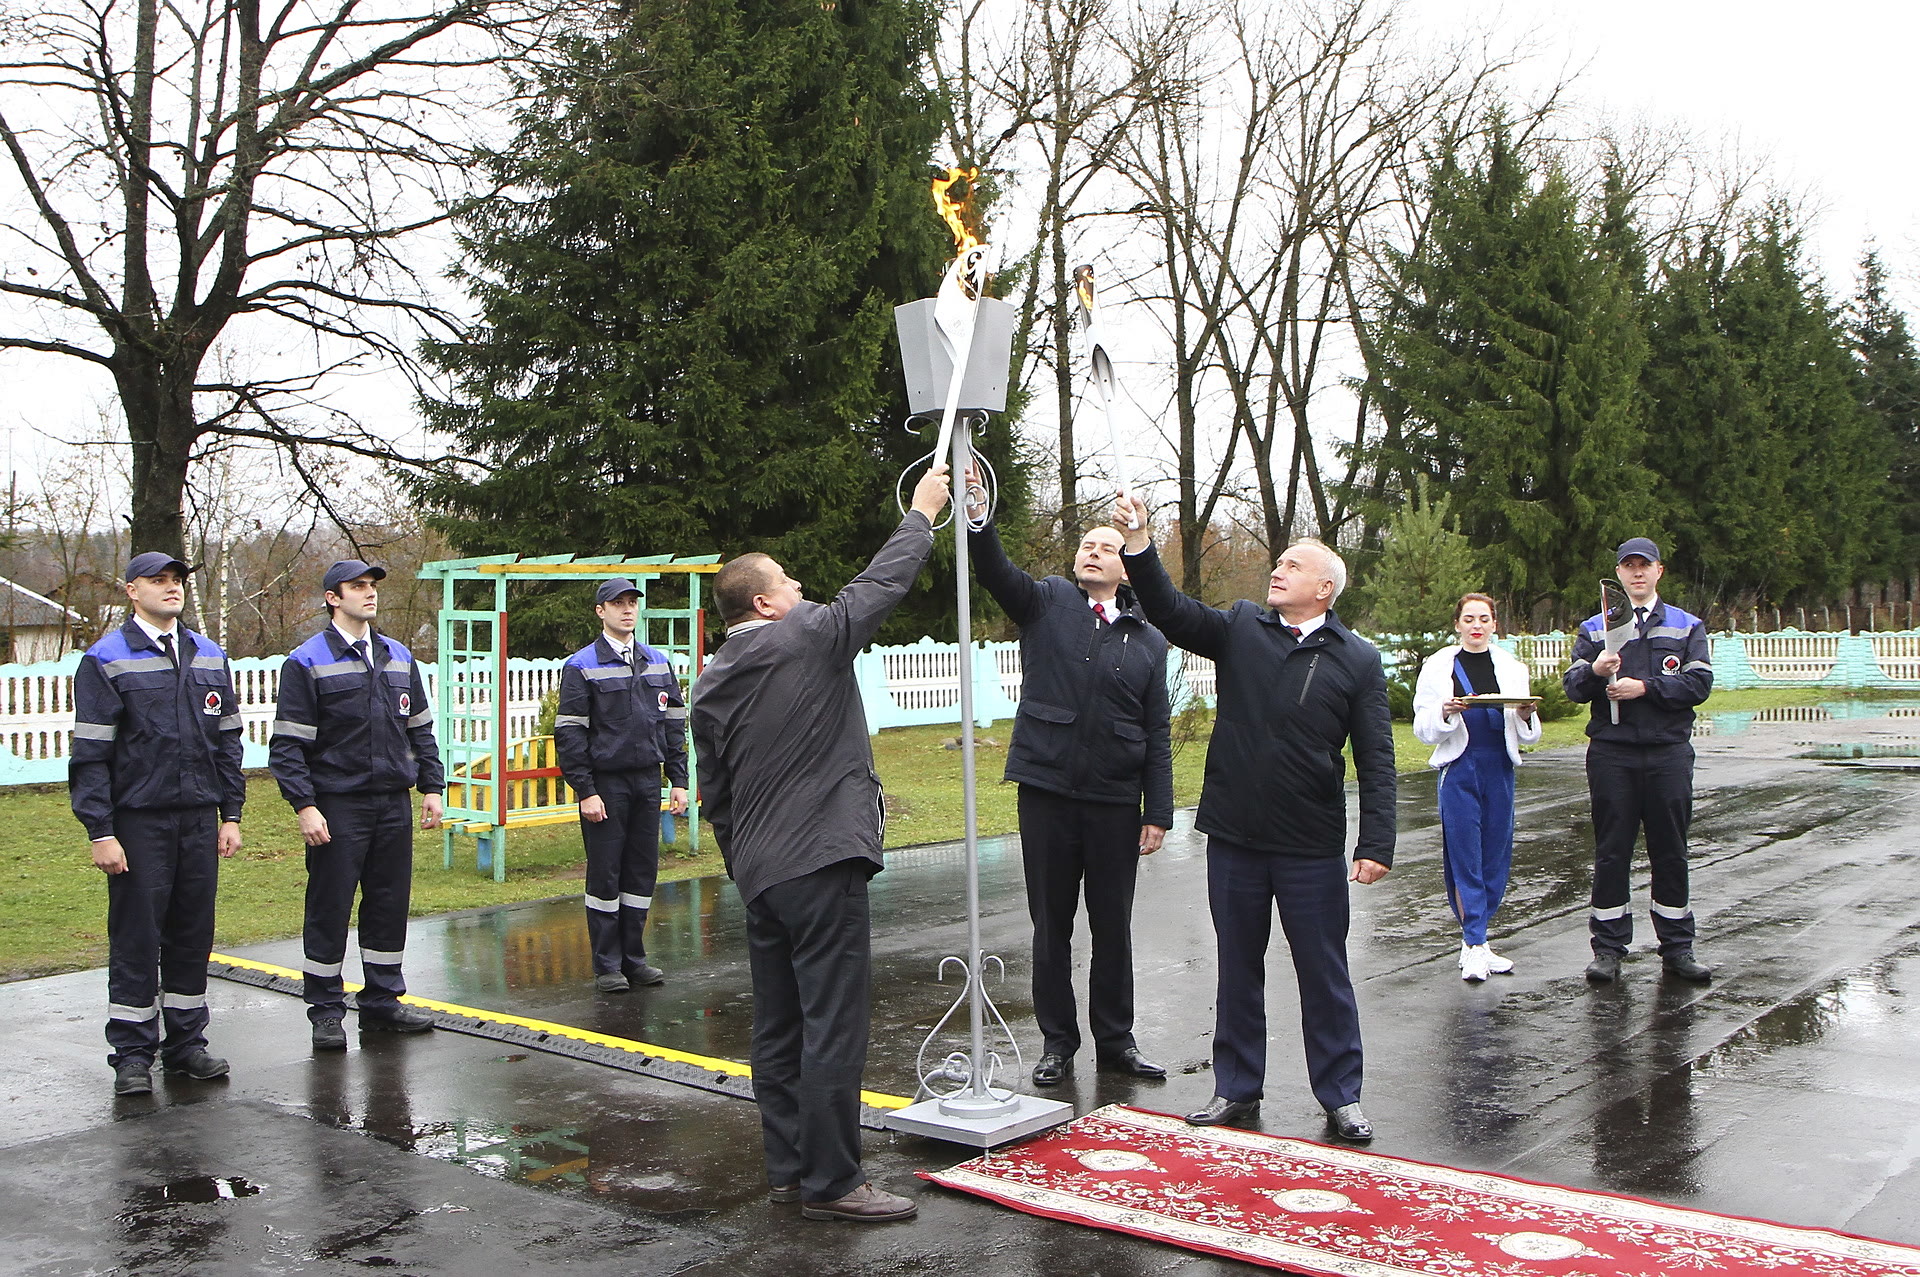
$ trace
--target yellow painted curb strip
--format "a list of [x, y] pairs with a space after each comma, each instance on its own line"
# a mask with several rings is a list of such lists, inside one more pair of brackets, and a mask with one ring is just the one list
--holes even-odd
[[[521, 1017], [505, 1013], [426, 999], [408, 995], [400, 1000], [406, 1004], [430, 1010], [547, 1033], [610, 1048], [681, 1063], [736, 1077], [751, 1077], [750, 1066], [737, 1062], [685, 1052], [615, 1036], [602, 1034], [567, 1025]], [[212, 952], [209, 959], [231, 966], [295, 980], [303, 979], [303, 973], [294, 969]], [[912, 1101], [904, 1097], [861, 1091], [861, 1102], [876, 1108], [898, 1109], [907, 1107]], [[342, 981], [348, 991], [359, 992], [363, 985]]]

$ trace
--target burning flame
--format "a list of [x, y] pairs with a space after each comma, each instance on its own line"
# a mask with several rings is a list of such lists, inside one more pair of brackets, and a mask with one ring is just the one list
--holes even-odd
[[[932, 179], [931, 188], [939, 213], [950, 229], [955, 243], [957, 256], [964, 256], [969, 250], [979, 247], [983, 242], [969, 227], [968, 222], [976, 216], [974, 204], [974, 183], [979, 171], [977, 167], [963, 168], [949, 165], [946, 177]], [[949, 188], [964, 179], [967, 195], [958, 201], [951, 199], [948, 194]]]
[[1094, 272], [1092, 265], [1080, 265], [1073, 271], [1073, 285], [1084, 312], [1090, 317], [1095, 309]]

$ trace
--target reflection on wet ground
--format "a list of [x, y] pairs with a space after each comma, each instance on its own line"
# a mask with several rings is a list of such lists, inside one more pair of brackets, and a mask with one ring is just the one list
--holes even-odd
[[[1536, 755], [1521, 773], [1514, 881], [1493, 938], [1517, 971], [1475, 987], [1460, 982], [1439, 864], [1432, 774], [1403, 778], [1400, 854], [1388, 880], [1354, 893], [1353, 958], [1368, 1048], [1366, 1102], [1386, 1153], [1920, 1243], [1920, 1039], [1912, 995], [1920, 976], [1920, 862], [1912, 842], [1917, 782], [1903, 773], [1831, 767], [1799, 756], [1820, 741], [1883, 742], [1912, 724], [1887, 717], [1757, 725], [1700, 740], [1694, 881], [1703, 955], [1720, 969], [1712, 986], [1665, 984], [1643, 938], [1617, 987], [1593, 990], [1582, 979], [1591, 839], [1580, 754]], [[33, 1172], [0, 1189], [0, 1213], [34, 1226], [0, 1236], [0, 1268], [42, 1272], [260, 1270], [392, 1260], [417, 1271], [465, 1271], [481, 1206], [521, 1225], [490, 1240], [534, 1261], [666, 1273], [709, 1262], [737, 1273], [1228, 1273], [1228, 1263], [1023, 1216], [917, 1185], [910, 1172], [962, 1160], [966, 1151], [916, 1138], [868, 1135], [868, 1169], [886, 1186], [920, 1195], [922, 1220], [898, 1229], [801, 1228], [763, 1197], [757, 1119], [750, 1104], [543, 1053], [444, 1032], [413, 1040], [372, 1034], [343, 1057], [311, 1057], [297, 1000], [241, 986], [215, 985], [214, 1047], [235, 1061], [227, 1087], [165, 1079], [154, 1102], [112, 1102], [98, 1042], [99, 972], [0, 988], [20, 1048], [0, 1061], [10, 1117], [9, 1163]], [[415, 993], [731, 1059], [745, 1059], [751, 1022], [741, 908], [731, 885], [709, 879], [660, 888], [649, 943], [668, 984], [619, 997], [594, 994], [579, 897], [414, 922], [407, 959]], [[1083, 1111], [1114, 1100], [1181, 1113], [1209, 1096], [1213, 965], [1201, 841], [1184, 813], [1165, 850], [1143, 862], [1135, 928], [1140, 1045], [1174, 1072], [1166, 1083], [1137, 1083], [1084, 1068], [1056, 1093]], [[935, 979], [940, 957], [965, 949], [963, 860], [946, 846], [897, 853], [873, 886], [875, 976], [870, 1088], [909, 1093], [916, 1050], [957, 990]], [[1017, 843], [994, 839], [981, 847], [982, 941], [1010, 967], [994, 995], [1029, 1055], [1037, 1048], [1024, 972], [1028, 934]], [[1325, 1127], [1305, 1086], [1290, 973], [1278, 951], [1269, 970], [1271, 1060], [1261, 1130], [1319, 1138]], [[173, 1201], [173, 1185], [236, 1185], [232, 1198]], [[324, 1234], [299, 1213], [317, 1199], [341, 1216]], [[298, 964], [297, 943], [248, 950], [262, 961]], [[119, 1221], [110, 1238], [81, 1227], [99, 1217]], [[164, 1140], [129, 1136], [165, 1120]]]

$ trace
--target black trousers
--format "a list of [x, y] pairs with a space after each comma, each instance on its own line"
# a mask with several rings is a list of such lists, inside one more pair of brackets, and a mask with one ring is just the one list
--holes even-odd
[[660, 775], [657, 767], [650, 771], [594, 773], [594, 784], [606, 808], [606, 818], [600, 822], [580, 821], [587, 860], [585, 900], [595, 975], [631, 972], [645, 961], [644, 931], [658, 872], [660, 821]]
[[1075, 919], [1084, 889], [1091, 944], [1088, 1002], [1090, 1027], [1097, 1055], [1108, 1058], [1133, 1047], [1134, 977], [1131, 950], [1131, 920], [1139, 863], [1140, 808], [1078, 801], [1023, 784], [1018, 790], [1018, 810], [1028, 904], [1033, 926], [1033, 1004], [1045, 1051], [1072, 1058], [1081, 1044], [1072, 974], [1072, 941]]
[[1595, 857], [1589, 926], [1594, 953], [1624, 955], [1632, 941], [1631, 868], [1636, 839], [1643, 828], [1651, 872], [1651, 914], [1661, 954], [1692, 951], [1697, 927], [1690, 906], [1687, 839], [1692, 809], [1694, 750], [1690, 743], [1642, 746], [1590, 740], [1586, 763], [1595, 840]]
[[1349, 922], [1348, 865], [1344, 856], [1294, 856], [1255, 851], [1213, 836], [1207, 851], [1209, 903], [1217, 940], [1217, 988], [1214, 1069], [1214, 1094], [1235, 1102], [1261, 1098], [1266, 1061], [1265, 960], [1276, 906], [1292, 957], [1299, 994], [1302, 1040], [1313, 1094], [1323, 1107], [1332, 1108], [1360, 1100], [1363, 1058], [1357, 1005], [1350, 977], [1346, 944]]
[[106, 1027], [110, 1066], [129, 1060], [178, 1059], [206, 1045], [208, 957], [214, 935], [218, 820], [215, 806], [169, 809], [121, 809], [114, 813], [113, 828], [126, 856], [127, 872], [107, 876], [108, 980], [109, 1016]]
[[866, 1181], [860, 1164], [859, 1097], [868, 1046], [870, 1006], [869, 860], [852, 858], [762, 890], [746, 907], [754, 1008], [751, 1062], [770, 1185], [799, 1185], [804, 1202], [836, 1201]]
[[342, 1017], [345, 1009], [342, 970], [355, 893], [359, 892], [358, 934], [365, 984], [357, 999], [360, 1011], [390, 1015], [406, 990], [401, 971], [406, 937], [413, 860], [413, 808], [409, 790], [364, 794], [319, 794], [314, 802], [329, 824], [330, 842], [305, 848], [308, 877], [305, 902], [303, 990], [310, 1020]]

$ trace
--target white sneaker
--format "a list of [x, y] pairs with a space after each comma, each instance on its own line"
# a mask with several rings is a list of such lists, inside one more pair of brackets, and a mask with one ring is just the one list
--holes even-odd
[[1473, 946], [1462, 956], [1461, 971], [1462, 979], [1471, 982], [1481, 982], [1487, 980], [1489, 973], [1488, 952], [1485, 946]]
[[1495, 953], [1487, 946], [1481, 946], [1482, 952], [1486, 955], [1488, 971], [1492, 974], [1507, 974], [1512, 972], [1514, 965], [1511, 960]]
[[1463, 941], [1461, 947], [1457, 964], [1463, 971], [1473, 947], [1467, 944]]

